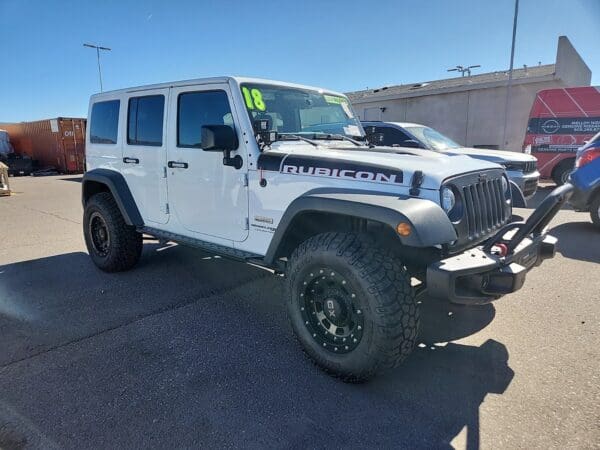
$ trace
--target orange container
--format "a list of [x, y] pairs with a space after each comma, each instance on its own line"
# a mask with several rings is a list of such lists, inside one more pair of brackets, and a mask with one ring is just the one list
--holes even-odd
[[22, 155], [27, 155], [38, 162], [38, 169], [53, 167], [61, 173], [80, 173], [84, 172], [85, 154], [85, 141], [86, 119], [78, 118], [66, 118], [61, 117], [57, 118], [30, 122], [10, 123], [0, 123], [0, 128], [7, 131], [15, 153]]

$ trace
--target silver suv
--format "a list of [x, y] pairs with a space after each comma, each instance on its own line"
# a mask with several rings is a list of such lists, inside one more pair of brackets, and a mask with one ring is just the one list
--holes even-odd
[[362, 123], [367, 135], [371, 137], [371, 142], [378, 145], [410, 147], [432, 150], [452, 155], [466, 155], [474, 158], [496, 163], [504, 166], [509, 179], [517, 185], [526, 199], [531, 198], [536, 192], [540, 175], [537, 169], [537, 159], [531, 155], [503, 150], [480, 149], [463, 147], [434, 129], [423, 125], [412, 123], [364, 121]]

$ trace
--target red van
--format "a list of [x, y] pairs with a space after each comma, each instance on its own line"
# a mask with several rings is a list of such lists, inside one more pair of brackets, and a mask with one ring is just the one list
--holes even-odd
[[600, 87], [574, 87], [543, 90], [537, 94], [530, 113], [524, 144], [524, 152], [530, 153], [538, 159], [538, 168], [542, 178], [553, 179], [558, 185], [563, 184], [574, 167], [576, 152], [578, 148], [600, 131]]

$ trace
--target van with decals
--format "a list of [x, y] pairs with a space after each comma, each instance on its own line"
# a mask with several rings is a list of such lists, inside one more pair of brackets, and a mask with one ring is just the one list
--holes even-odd
[[531, 109], [523, 147], [524, 151], [536, 157], [538, 161], [538, 168], [542, 178], [551, 179], [558, 185], [564, 184], [575, 167], [576, 151], [600, 131], [600, 87], [571, 87], [542, 90], [537, 94]]
[[91, 97], [86, 142], [87, 171], [82, 180], [83, 232], [90, 258], [102, 271], [113, 272], [131, 269], [141, 257], [144, 234], [163, 242], [171, 241], [261, 267], [285, 278], [285, 303], [294, 332], [308, 355], [324, 370], [347, 381], [361, 381], [386, 368], [395, 367], [411, 353], [418, 337], [420, 294], [468, 305], [487, 303], [522, 288], [527, 272], [554, 255], [556, 239], [546, 234], [546, 225], [565, 198], [553, 194], [527, 222], [511, 223], [512, 192], [504, 168], [492, 162], [410, 148], [378, 146], [367, 143], [363, 129], [346, 96], [335, 91], [289, 83], [238, 77], [220, 77], [159, 84], [101, 93]]

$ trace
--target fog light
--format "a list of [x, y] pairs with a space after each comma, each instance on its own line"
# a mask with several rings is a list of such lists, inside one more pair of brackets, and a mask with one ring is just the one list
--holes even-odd
[[411, 233], [411, 228], [410, 224], [404, 222], [400, 222], [397, 226], [396, 230], [399, 235], [405, 237], [410, 235]]

